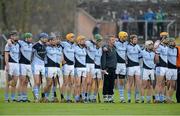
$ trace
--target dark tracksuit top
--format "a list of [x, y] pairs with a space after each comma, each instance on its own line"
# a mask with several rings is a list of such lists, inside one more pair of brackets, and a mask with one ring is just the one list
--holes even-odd
[[101, 64], [102, 70], [106, 70], [108, 74], [109, 75], [105, 74], [104, 76], [103, 91], [103, 95], [112, 95], [115, 93], [113, 92], [114, 86], [114, 80], [116, 76], [115, 73], [115, 71], [117, 63], [117, 56], [116, 52], [115, 47], [110, 48], [108, 45], [103, 47], [103, 51], [101, 59]]
[[115, 69], [117, 64], [117, 59], [115, 47], [111, 48], [108, 46], [104, 46], [103, 49], [103, 51], [101, 59], [101, 64], [102, 70], [105, 70], [111, 68]]

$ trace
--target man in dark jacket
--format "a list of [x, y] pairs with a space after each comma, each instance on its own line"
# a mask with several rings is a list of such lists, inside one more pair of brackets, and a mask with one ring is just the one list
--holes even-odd
[[103, 92], [103, 94], [104, 102], [108, 102], [112, 103], [114, 102], [113, 97], [114, 91], [113, 93], [114, 85], [114, 81], [116, 74], [115, 76], [116, 63], [117, 65], [116, 51], [114, 47], [115, 37], [113, 36], [109, 36], [107, 45], [103, 47], [103, 51], [101, 59], [102, 70], [104, 74]]

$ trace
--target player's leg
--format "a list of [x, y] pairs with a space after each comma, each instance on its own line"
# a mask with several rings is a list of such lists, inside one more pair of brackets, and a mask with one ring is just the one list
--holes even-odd
[[144, 103], [145, 93], [145, 92], [147, 85], [147, 81], [148, 77], [147, 70], [145, 69], [143, 69], [142, 74], [142, 81], [141, 94], [141, 103]]
[[142, 82], [140, 77], [141, 73], [140, 69], [141, 71], [140, 66], [136, 66], [135, 69], [135, 88], [136, 86], [135, 95], [135, 102], [138, 103], [139, 101], [140, 92], [141, 88], [141, 82]]
[[128, 103], [132, 102], [131, 101], [131, 92], [134, 79], [134, 72], [135, 74], [133, 67], [128, 67], [128, 72], [127, 85], [127, 89]]
[[155, 103], [161, 102], [160, 101], [160, 95], [159, 97], [160, 91], [161, 83], [163, 79], [163, 76], [160, 75], [161, 69], [160, 71], [160, 67], [156, 67], [156, 80], [155, 93]]
[[10, 85], [10, 81], [12, 78], [12, 77], [9, 73], [9, 72], [4, 73], [6, 74], [6, 79], [5, 92], [5, 102], [9, 102], [9, 91], [10, 87], [9, 89]]
[[[53, 84], [52, 84], [54, 82], [52, 80], [53, 77], [49, 77], [49, 75], [46, 80], [47, 81], [46, 86], [43, 88], [44, 96], [43, 97], [44, 97], [44, 102], [48, 102], [49, 100], [48, 98], [49, 98], [49, 94], [50, 94], [51, 88]], [[52, 98], [52, 101], [54, 100], [54, 97]], [[54, 94], [54, 93], [51, 93]], [[53, 95], [54, 96], [54, 95]]]
[[[99, 74], [100, 69], [96, 69], [94, 70], [93, 80], [92, 80], [92, 90], [91, 93], [93, 94], [91, 95], [91, 102], [93, 102], [93, 103], [96, 102], [96, 96], [99, 88], [99, 82], [100, 82], [100, 79], [99, 78], [100, 78], [100, 74]], [[97, 83], [98, 83], [98, 86], [97, 86]], [[97, 81], [99, 81], [97, 82]]]
[[161, 79], [160, 92], [160, 101], [161, 103], [165, 101], [166, 87], [165, 87], [167, 83], [166, 82], [166, 78], [165, 77], [168, 70], [167, 69], [167, 68], [162, 67], [161, 70], [162, 74], [161, 72], [162, 79], [161, 77], [162, 81]]
[[8, 63], [8, 66], [4, 67], [6, 68], [6, 82], [5, 95], [5, 102], [10, 102], [11, 98], [11, 96], [9, 99], [9, 94], [11, 94], [11, 85], [13, 74], [13, 70], [11, 64], [13, 63]]
[[64, 75], [64, 76], [63, 80], [64, 78], [63, 83], [63, 91], [64, 89], [63, 96], [66, 92], [66, 102], [73, 102], [71, 99], [74, 92], [74, 85], [75, 87], [74, 83], [75, 79], [74, 78], [74, 68], [72, 69], [71, 67], [71, 69], [68, 74], [70, 75], [66, 76], [68, 75]]
[[[47, 80], [45, 87], [43, 89], [43, 97], [42, 95], [44, 102], [48, 102], [48, 98], [51, 90], [52, 85], [53, 81], [52, 83], [52, 78], [55, 78], [54, 75], [55, 72], [54, 67], [46, 67], [46, 82]], [[53, 92], [52, 94], [54, 94]]]
[[[84, 103], [87, 103], [89, 101], [89, 94], [90, 94], [91, 86], [89, 86], [89, 91], [87, 91], [87, 86], [88, 84], [87, 83], [88, 81], [86, 81], [86, 76], [88, 75], [86, 74], [86, 68], [84, 68], [82, 69], [82, 77], [81, 78], [82, 78], [81, 84], [82, 86], [81, 86], [81, 89], [80, 89], [81, 91], [80, 91], [82, 95]], [[92, 83], [91, 81], [90, 83]], [[91, 78], [90, 78], [91, 79]], [[85, 95], [85, 96], [84, 95]], [[83, 96], [84, 96], [84, 97]]]
[[76, 67], [75, 71], [76, 69], [76, 71], [75, 75], [76, 73], [75, 78], [75, 91], [74, 89], [75, 93], [75, 101], [76, 103], [80, 102], [80, 94], [81, 80], [81, 73]]
[[26, 69], [25, 64], [20, 64], [20, 71], [19, 82], [18, 89], [19, 87], [18, 100], [19, 101], [25, 102], [25, 93], [24, 90], [25, 92], [25, 87], [27, 86], [25, 86], [27, 82], [26, 81], [26, 71], [27, 73]]
[[173, 102], [172, 97], [174, 93], [175, 89], [175, 85], [177, 78], [177, 69], [168, 69], [168, 71], [166, 77], [167, 82], [169, 86], [168, 85], [167, 96], [166, 101], [170, 103], [172, 103]]
[[19, 64], [17, 63], [13, 63], [13, 70], [12, 79], [10, 83], [11, 83], [11, 99], [12, 101], [16, 101], [15, 98], [16, 91], [16, 87], [19, 76]]
[[[154, 70], [153, 69], [151, 70], [150, 71], [149, 75], [150, 73], [149, 78], [149, 80], [147, 84], [148, 84], [147, 89], [147, 96], [146, 97], [147, 103], [150, 103], [151, 101], [152, 95], [154, 97], [154, 93], [153, 84], [155, 83], [153, 83], [155, 80], [154, 74]], [[154, 98], [152, 99], [154, 100]]]
[[139, 101], [139, 97], [141, 86], [141, 82], [140, 75], [135, 75], [135, 88], [136, 86], [135, 95], [135, 102], [138, 103]]
[[[70, 98], [70, 102], [74, 102], [73, 101], [71, 98], [74, 96], [75, 82], [74, 73], [71, 75], [70, 76], [69, 88], [70, 88], [69, 94]], [[74, 72], [74, 69], [73, 71]]]
[[144, 103], [145, 97], [145, 91], [147, 87], [147, 80], [142, 80], [141, 95], [141, 103]]
[[23, 87], [23, 83], [24, 79], [22, 79], [26, 77], [22, 75], [20, 75], [19, 78], [19, 82], [17, 86], [17, 91], [18, 95], [17, 98], [17, 102], [23, 102], [22, 95]]
[[146, 99], [147, 103], [150, 103], [151, 101], [152, 91], [152, 87], [151, 80], [148, 80], [147, 83], [147, 90]]
[[[65, 99], [65, 95], [66, 95], [69, 88], [69, 84], [68, 86], [69, 80], [69, 76], [71, 73], [71, 67], [69, 65], [65, 64], [64, 67], [64, 71], [63, 82], [61, 96], [61, 102], [65, 102], [66, 100]], [[66, 98], [67, 98], [67, 97], [66, 96]]]
[[5, 102], [10, 102], [9, 95], [9, 94], [11, 90], [11, 87], [10, 89], [12, 78], [13, 70], [12, 66], [13, 67], [11, 62], [10, 64], [9, 62], [8, 67], [7, 66], [5, 67], [6, 71], [5, 75], [6, 73], [6, 81], [5, 94]]
[[[56, 93], [57, 86], [58, 84], [59, 88], [58, 87], [60, 95], [62, 92], [62, 87], [61, 89], [63, 82], [62, 84], [63, 80], [62, 81], [63, 78], [62, 73], [62, 69], [58, 67], [53, 67], [53, 71], [51, 71], [51, 72], [55, 71], [54, 72], [51, 77], [52, 77], [52, 83], [51, 87], [52, 85], [51, 97], [51, 101], [56, 103], [60, 101], [58, 100], [57, 95], [57, 91]], [[64, 100], [63, 102], [65, 102]]]
[[26, 102], [30, 102], [30, 99], [29, 101], [27, 93], [28, 87], [28, 77], [30, 82], [30, 78], [32, 78], [32, 72], [31, 65], [25, 65], [26, 67], [26, 71], [22, 74], [25, 75], [26, 75], [24, 79], [23, 77], [23, 84], [22, 93], [23, 101]]
[[94, 70], [94, 64], [87, 64], [86, 70], [87, 69], [86, 81], [87, 87], [86, 91], [87, 91], [86, 95], [86, 99], [89, 100], [91, 92], [93, 88], [92, 89], [92, 85]]
[[67, 97], [66, 98], [67, 102], [71, 102], [70, 103], [72, 102], [71, 98], [73, 93], [74, 87], [73, 89], [74, 79], [74, 66], [72, 66], [74, 65], [70, 66], [70, 71], [69, 75], [67, 79]]
[[124, 86], [125, 88], [124, 84], [125, 86], [125, 81], [126, 69], [126, 65], [125, 64], [121, 64], [120, 67], [119, 79], [119, 83], [118, 90], [119, 88], [120, 101], [121, 103], [125, 103], [124, 92]]
[[10, 88], [10, 82], [12, 79], [12, 72], [10, 68], [11, 68], [10, 63], [6, 65], [5, 68], [6, 72], [5, 73], [6, 79], [5, 92], [5, 102], [10, 102], [9, 96]]
[[39, 91], [41, 82], [40, 75], [40, 66], [38, 65], [33, 65], [33, 70], [32, 68], [33, 72], [34, 84], [34, 85], [33, 89], [35, 97], [35, 102], [39, 102]]

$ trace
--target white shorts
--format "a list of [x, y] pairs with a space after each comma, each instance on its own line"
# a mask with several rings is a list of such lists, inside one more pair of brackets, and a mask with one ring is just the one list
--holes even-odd
[[42, 76], [45, 76], [45, 66], [44, 65], [32, 64], [32, 71], [34, 75], [39, 75], [41, 71]]
[[166, 76], [166, 74], [168, 70], [168, 68], [166, 67], [156, 67], [156, 75], [159, 76]]
[[9, 69], [8, 74], [12, 76], [19, 76], [20, 72], [20, 68], [18, 63], [9, 63]]
[[177, 69], [172, 69], [168, 68], [168, 70], [166, 74], [166, 79], [169, 80], [177, 80]]
[[74, 65], [69, 65], [65, 64], [63, 67], [63, 72], [65, 73], [62, 73], [66, 76], [70, 76], [68, 75], [73, 76], [74, 76]]
[[97, 75], [97, 78], [101, 79], [102, 78], [102, 74], [101, 69], [96, 69], [95, 68], [93, 78], [95, 79]]
[[129, 67], [127, 68], [128, 72], [127, 70], [128, 74], [128, 76], [136, 76], [134, 75], [139, 76], [140, 76], [141, 72], [140, 70], [140, 66], [131, 66], [133, 67]]
[[155, 73], [154, 69], [147, 69], [143, 68], [143, 71], [142, 80], [154, 80], [154, 71]]
[[52, 78], [54, 75], [54, 79], [58, 74], [58, 77], [62, 77], [62, 70], [60, 68], [56, 67], [46, 67], [46, 77], [48, 78]]
[[94, 75], [95, 65], [96, 64], [88, 63], [86, 65], [86, 69], [87, 73], [91, 73], [90, 74]]
[[125, 75], [126, 75], [126, 64], [124, 63], [117, 63], [116, 70], [116, 74]]
[[85, 67], [83, 68], [75, 68], [75, 73], [76, 77], [82, 77], [80, 76], [86, 77], [87, 71], [86, 73], [86, 68]]
[[28, 75], [26, 76], [32, 77], [32, 69], [30, 64], [20, 64], [20, 75], [24, 76]]

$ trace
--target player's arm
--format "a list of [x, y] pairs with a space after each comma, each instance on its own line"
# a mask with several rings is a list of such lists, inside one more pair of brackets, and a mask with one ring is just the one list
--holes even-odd
[[63, 65], [67, 62], [64, 60], [64, 55], [62, 55], [62, 61], [61, 61]]
[[105, 74], [107, 74], [106, 65], [106, 55], [108, 50], [107, 47], [103, 47], [103, 52], [101, 58], [101, 64], [102, 72]]
[[30, 62], [32, 63], [34, 57], [35, 49], [35, 44], [32, 48], [32, 52]]
[[160, 48], [157, 48], [155, 52], [155, 60], [154, 58], [155, 64], [159, 63], [159, 60]]
[[5, 61], [6, 69], [8, 72], [9, 68], [9, 52], [7, 51], [5, 51]]
[[7, 72], [9, 69], [9, 57], [10, 45], [9, 47], [8, 42], [5, 47], [5, 62]]

